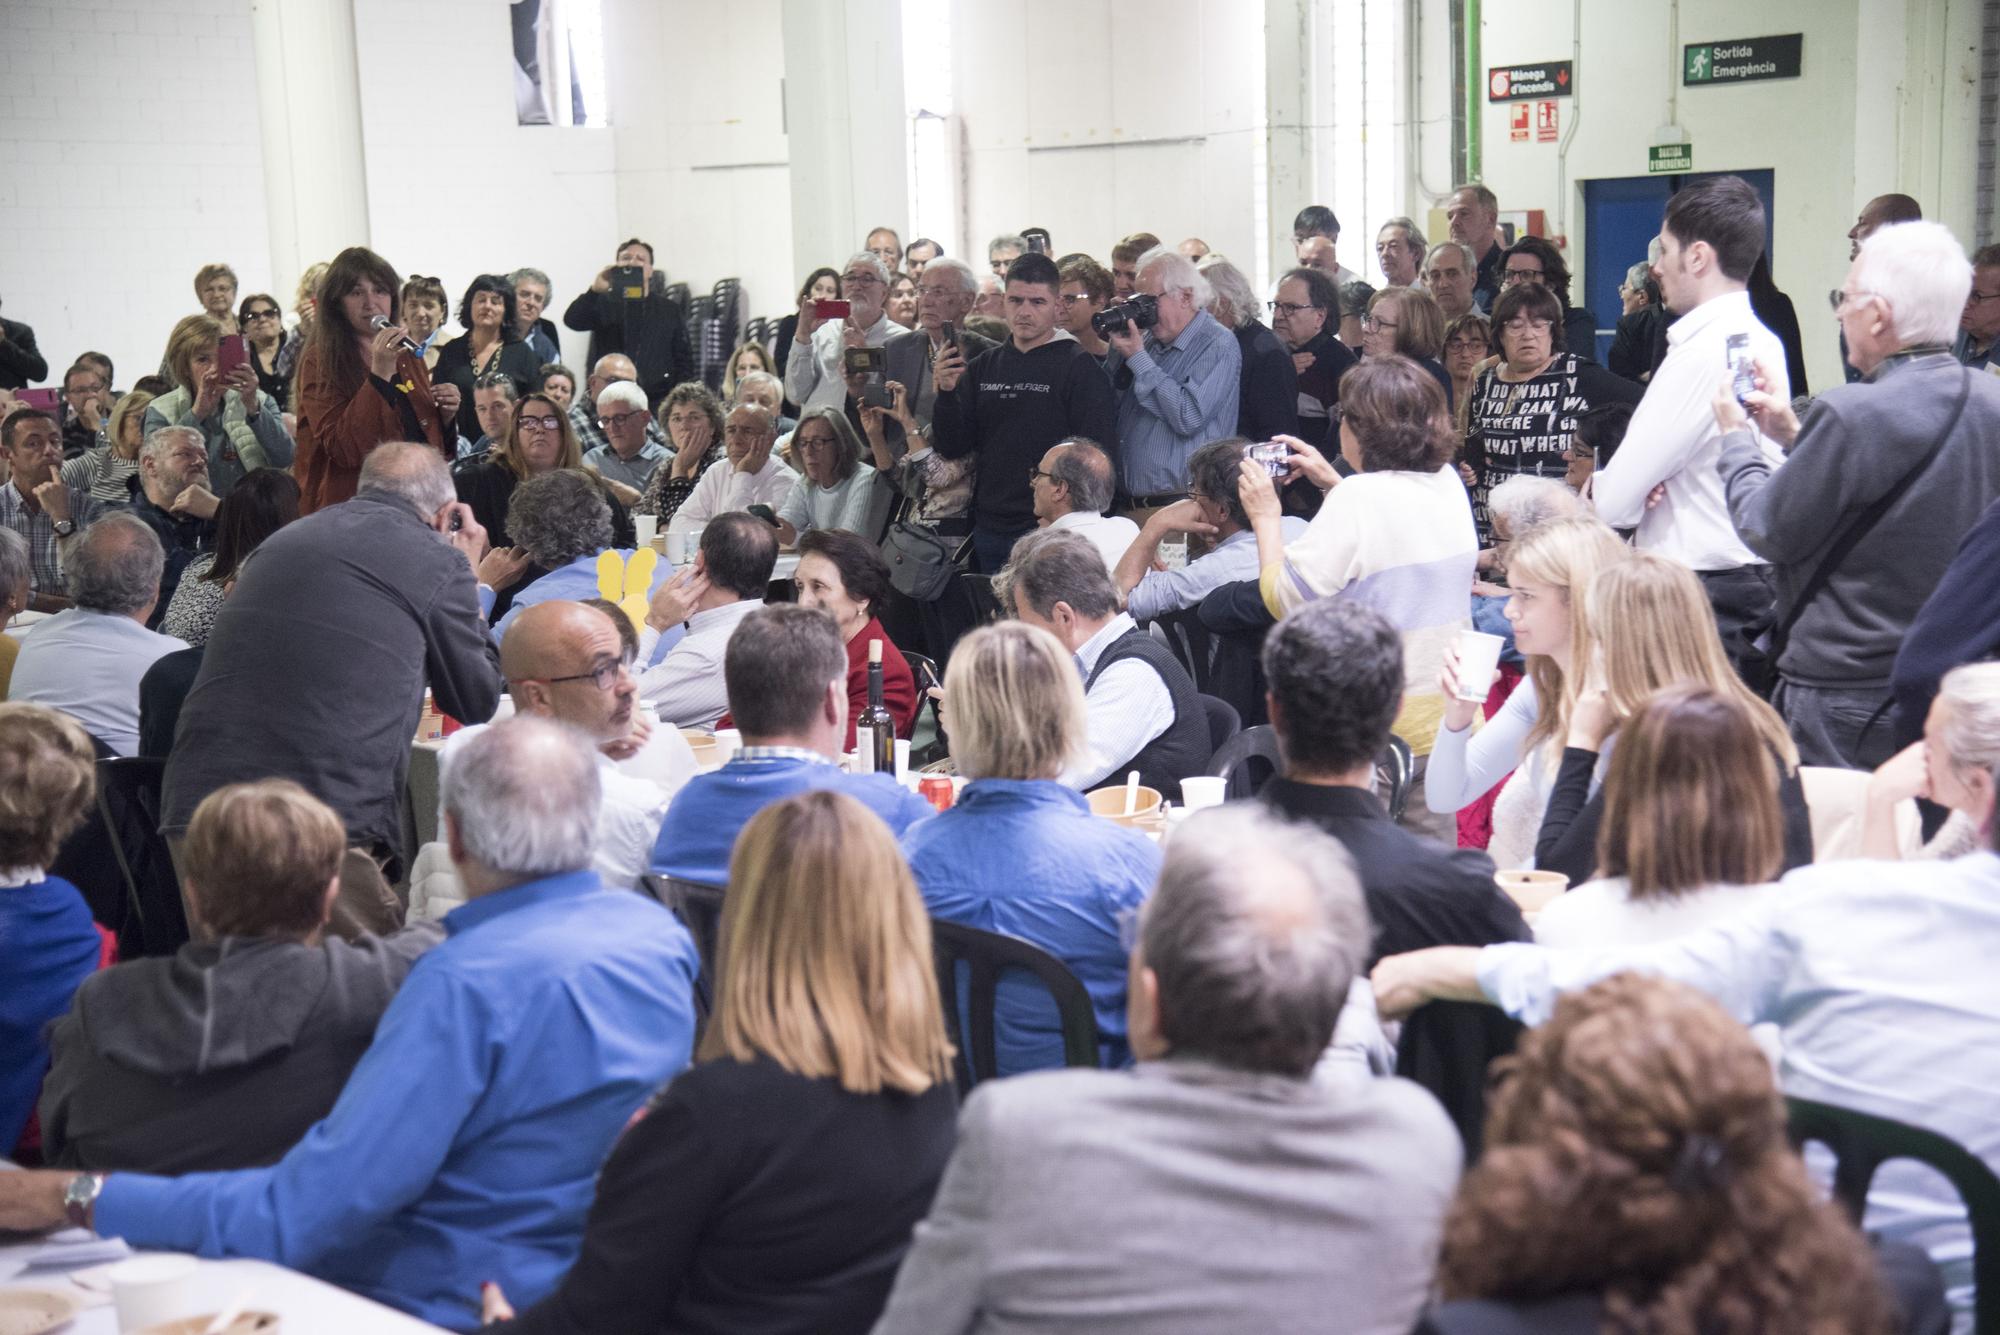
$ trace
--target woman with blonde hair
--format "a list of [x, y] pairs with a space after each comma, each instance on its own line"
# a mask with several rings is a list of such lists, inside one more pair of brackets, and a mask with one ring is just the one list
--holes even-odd
[[1560, 1000], [1550, 1021], [1528, 1033], [1494, 1082], [1483, 1155], [1464, 1177], [1445, 1226], [1437, 1279], [1444, 1302], [1419, 1325], [1419, 1335], [1474, 1335], [1519, 1330], [1554, 1332], [1644, 1331], [1654, 1335], [1885, 1335], [1895, 1327], [1870, 1248], [1855, 1227], [1816, 1189], [1787, 1137], [1786, 1113], [1767, 1057], [1748, 1032], [1716, 1003], [1684, 984], [1626, 972]]
[[[973, 631], [955, 646], [944, 678], [952, 752], [968, 782], [956, 806], [906, 832], [904, 848], [928, 909], [936, 918], [1018, 937], [1056, 956], [1075, 973], [1092, 997], [1104, 1065], [1129, 1063], [1125, 1015], [1128, 953], [1121, 940], [1121, 919], [1148, 897], [1162, 863], [1159, 847], [1139, 833], [1094, 816], [1085, 797], [1058, 778], [1085, 746], [1083, 687], [1073, 658], [1052, 634], [1018, 621], [1004, 621]], [[999, 985], [995, 1071], [980, 1076], [1003, 1076], [1064, 1064], [1058, 1017], [1044, 989], [1010, 976]]]
[[[484, 1329], [509, 1332], [748, 1331], [866, 1332], [878, 1318], [917, 1221], [924, 1217], [955, 1142], [956, 1100], [926, 915], [888, 827], [852, 798], [819, 789], [767, 806], [743, 830], [733, 852], [720, 929], [714, 1006], [694, 1064], [664, 1087], [614, 1147], [601, 1174], [577, 1261], [554, 1294], [516, 1319]], [[496, 1285], [484, 1292], [487, 1319], [513, 1317]]]
[[147, 409], [142, 429], [147, 436], [165, 426], [191, 427], [202, 436], [208, 453], [209, 489], [221, 498], [249, 472], [259, 468], [290, 469], [295, 449], [279, 404], [259, 388], [257, 372], [248, 362], [238, 365], [225, 377], [217, 371], [219, 343], [226, 331], [216, 318], [203, 314], [185, 317], [175, 325], [167, 346], [166, 361], [176, 388], [154, 399]]
[[[1592, 580], [1630, 555], [1613, 531], [1592, 516], [1579, 516], [1546, 523], [1517, 542], [1508, 566], [1511, 592], [1504, 610], [1527, 665], [1527, 673], [1476, 737], [1469, 730], [1480, 705], [1460, 697], [1456, 648], [1446, 650], [1442, 682], [1444, 717], [1433, 746], [1426, 779], [1426, 803], [1433, 812], [1446, 815], [1469, 805], [1512, 772], [1493, 809], [1493, 835], [1488, 851], [1501, 869], [1533, 866], [1537, 834], [1556, 778], [1571, 711], [1590, 653], [1579, 615]], [[1468, 683], [1476, 694], [1489, 683]]]
[[61, 465], [61, 479], [65, 486], [87, 491], [94, 499], [108, 504], [129, 505], [134, 495], [128, 481], [139, 473], [139, 454], [144, 440], [146, 412], [156, 396], [146, 391], [135, 388], [122, 395], [112, 409], [106, 427], [107, 444], [98, 445]]
[[[299, 358], [310, 336], [316, 318], [321, 284], [330, 266], [326, 261], [312, 263], [302, 272], [296, 288], [293, 307], [297, 324], [280, 349], [274, 367], [275, 372], [291, 384], [294, 379]], [[287, 409], [297, 407], [287, 395]]]
[[1693, 683], [1667, 686], [1642, 703], [1622, 725], [1601, 793], [1602, 817], [1594, 854], [1595, 877], [1545, 906], [1533, 924], [1538, 943], [1561, 947], [1612, 947], [1647, 944], [1685, 934], [1736, 911], [1777, 877], [1783, 857], [1784, 824], [1777, 796], [1778, 769], [1761, 722], [1736, 694]]
[[1777, 712], [1744, 685], [1724, 654], [1709, 600], [1695, 574], [1674, 558], [1638, 552], [1594, 580], [1575, 620], [1593, 677], [1579, 686], [1562, 733], [1561, 757], [1536, 841], [1534, 866], [1566, 873], [1575, 885], [1598, 870], [1599, 825], [1607, 815], [1603, 791], [1591, 791], [1603, 771], [1602, 753], [1651, 697], [1664, 688], [1677, 685], [1702, 686], [1733, 703], [1751, 723], [1773, 767], [1768, 773], [1783, 814], [1782, 871], [1811, 863], [1813, 855], [1810, 817], [1798, 771], [1798, 752]]

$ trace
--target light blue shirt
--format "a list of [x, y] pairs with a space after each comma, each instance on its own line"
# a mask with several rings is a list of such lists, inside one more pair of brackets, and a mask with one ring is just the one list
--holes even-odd
[[[496, 644], [501, 642], [508, 627], [523, 608], [543, 601], [558, 600], [580, 601], [600, 596], [597, 568], [600, 553], [578, 559], [531, 582], [516, 593], [509, 609], [490, 630]], [[649, 666], [660, 661], [678, 640], [678, 635], [671, 638], [662, 635], [649, 654], [641, 657], [641, 666]], [[674, 575], [674, 567], [662, 556], [657, 562], [648, 590], [649, 596]], [[635, 553], [633, 549], [611, 549], [628, 562]], [[482, 586], [482, 600], [487, 590]]]
[[819, 487], [803, 472], [798, 476], [790, 492], [776, 510], [777, 517], [791, 525], [800, 535], [812, 529], [843, 530], [873, 538], [864, 532], [874, 494], [875, 468], [863, 462], [847, 478], [829, 487]]
[[65, 713], [121, 757], [138, 754], [139, 684], [149, 667], [162, 656], [188, 647], [185, 641], [150, 630], [129, 616], [72, 607], [34, 625], [23, 640], [12, 674], [8, 699], [41, 704]]
[[[902, 845], [927, 907], [934, 917], [1028, 941], [1064, 962], [1090, 992], [1104, 1065], [1129, 1064], [1125, 1011], [1129, 954], [1121, 939], [1121, 922], [1151, 894], [1163, 859], [1159, 847], [1140, 833], [1093, 815], [1084, 796], [1056, 781], [980, 778], [967, 785], [956, 805], [905, 834]], [[1033, 981], [1003, 976], [996, 1004], [996, 1059], [1000, 1076], [1064, 1065], [1058, 1015], [1045, 989]]]
[[1117, 417], [1119, 440], [1116, 454], [1123, 491], [1129, 496], [1145, 496], [1189, 490], [1188, 458], [1197, 447], [1235, 434], [1240, 397], [1241, 349], [1235, 335], [1202, 310], [1170, 345], [1161, 343], [1155, 330], [1146, 332], [1142, 346], [1129, 361], [1122, 361], [1115, 348], [1108, 354], [1107, 369], [1119, 394]]
[[650, 1093], [688, 1064], [694, 1029], [692, 990], [699, 963], [691, 937], [664, 907], [582, 871], [545, 877], [473, 899], [444, 918], [448, 938], [416, 962], [331, 1112], [279, 1163], [267, 1168], [167, 1178], [122, 1172], [108, 1177], [95, 1209], [98, 1232], [143, 1247], [272, 1260], [454, 1329], [478, 1326], [481, 1282], [498, 1279], [522, 1309], [549, 1295], [576, 1258], [598, 1170], [621, 1129]]
[[[1745, 1024], [1777, 1024], [1783, 1044], [1778, 1077], [1786, 1093], [1908, 1123], [1948, 1136], [2000, 1173], [2000, 984], [2000, 856], [1983, 851], [1950, 861], [1846, 861], [1801, 868], [1727, 922], [1655, 946], [1607, 951], [1559, 950], [1524, 944], [1489, 946], [1479, 954], [1479, 986], [1502, 1010], [1531, 1024], [1547, 1019], [1558, 997], [1625, 969], [1671, 977], [1706, 991]], [[1969, 1242], [1962, 1204], [1942, 1179], [1893, 1161], [1883, 1168], [1871, 1193], [1867, 1224], [1926, 1246], [1945, 1270], [1957, 1306], [1969, 1277]]]
[[[1254, 532], [1246, 529], [1229, 536], [1208, 553], [1177, 570], [1149, 571], [1127, 595], [1127, 611], [1136, 620], [1145, 621], [1179, 610], [1196, 607], [1211, 592], [1225, 584], [1260, 578], [1261, 570]], [[1287, 546], [1302, 537], [1309, 528], [1308, 521], [1295, 515], [1281, 518], [1281, 537]]]
[[583, 457], [584, 465], [604, 477], [643, 492], [659, 463], [672, 457], [673, 451], [649, 438], [643, 441], [640, 450], [629, 460], [620, 457], [613, 446], [608, 444], [589, 450]]

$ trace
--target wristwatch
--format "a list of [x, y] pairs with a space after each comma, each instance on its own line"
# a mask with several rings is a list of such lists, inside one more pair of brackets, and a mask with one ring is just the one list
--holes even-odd
[[77, 526], [74, 520], [68, 518], [54, 521], [52, 527], [56, 536], [65, 538], [74, 534]]
[[103, 1175], [92, 1173], [79, 1173], [69, 1179], [63, 1197], [65, 1214], [70, 1224], [82, 1228], [89, 1228], [94, 1204], [101, 1191], [104, 1180]]

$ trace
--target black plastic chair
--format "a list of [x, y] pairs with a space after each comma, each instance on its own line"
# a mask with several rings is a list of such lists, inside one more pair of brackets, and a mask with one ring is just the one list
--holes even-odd
[[1966, 1206], [1973, 1241], [1974, 1331], [1987, 1335], [2000, 1331], [2000, 1179], [1984, 1161], [1944, 1135], [1889, 1119], [1801, 1098], [1787, 1098], [1790, 1134], [1796, 1146], [1815, 1141], [1827, 1146], [1835, 1156], [1833, 1195], [1858, 1226], [1865, 1211], [1868, 1190], [1878, 1168], [1888, 1160], [1903, 1159], [1922, 1163], [1943, 1175], [1958, 1192]]
[[1213, 776], [1227, 779], [1227, 800], [1245, 800], [1253, 797], [1278, 770], [1280, 765], [1275, 730], [1269, 725], [1258, 725], [1239, 731], [1215, 752], [1207, 772]]
[[642, 876], [642, 884], [647, 891], [679, 917], [694, 939], [702, 963], [696, 986], [696, 1001], [699, 1014], [704, 1018], [712, 1010], [715, 976], [719, 965], [718, 946], [724, 887], [677, 878], [650, 874]]
[[1205, 711], [1212, 754], [1221, 749], [1243, 730], [1239, 712], [1229, 702], [1210, 695], [1202, 695], [1201, 700]]
[[[1094, 1012], [1088, 992], [1072, 972], [1059, 960], [1027, 941], [933, 918], [931, 922], [935, 962], [946, 1027], [958, 1050], [954, 1064], [960, 1097], [997, 1070], [995, 1023], [998, 984], [1003, 973], [1012, 970], [1029, 973], [1047, 989], [1058, 1009], [1066, 1066], [1097, 1067], [1100, 1059]], [[958, 983], [961, 966], [967, 971], [967, 1016], [960, 1013]]]
[[937, 753], [921, 758], [913, 748], [911, 767], [920, 767], [941, 758], [948, 753], [942, 719], [937, 708], [937, 701], [928, 694], [928, 687], [942, 686], [942, 675], [936, 663], [926, 655], [908, 650], [901, 650], [902, 656], [913, 677], [917, 700], [917, 707], [913, 720], [912, 733], [926, 710], [930, 711], [935, 740], [929, 749]]
[[1376, 763], [1378, 782], [1391, 821], [1401, 821], [1414, 780], [1415, 760], [1411, 749], [1406, 741], [1392, 734], [1386, 747]]
[[128, 918], [118, 931], [122, 955], [170, 956], [189, 940], [189, 929], [182, 894], [166, 840], [160, 832], [165, 759], [156, 757], [122, 757], [98, 762], [96, 805], [125, 890]]
[[956, 577], [956, 582], [970, 600], [978, 626], [1000, 620], [1006, 613], [993, 589], [993, 579], [991, 575], [960, 572]]

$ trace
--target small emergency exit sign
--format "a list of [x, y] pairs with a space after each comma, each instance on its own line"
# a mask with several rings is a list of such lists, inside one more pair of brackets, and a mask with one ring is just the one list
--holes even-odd
[[1648, 150], [1648, 174], [1675, 174], [1691, 172], [1693, 168], [1692, 144], [1688, 143], [1653, 145]]

